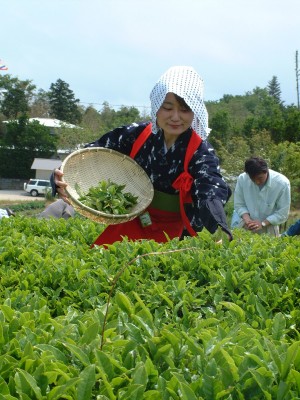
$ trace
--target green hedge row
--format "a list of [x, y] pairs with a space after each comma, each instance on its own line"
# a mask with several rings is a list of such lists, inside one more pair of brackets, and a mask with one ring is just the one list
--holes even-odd
[[297, 238], [273, 238], [236, 231], [232, 243], [223, 238], [223, 245], [215, 243], [221, 234], [211, 235], [204, 231], [196, 238], [159, 244], [152, 241], [119, 243], [105, 248], [89, 248], [103, 227], [85, 219], [75, 218], [67, 220], [40, 220], [18, 216], [0, 221], [0, 399], [91, 399], [150, 400], [241, 399], [300, 399], [300, 266], [299, 262], [300, 242]]

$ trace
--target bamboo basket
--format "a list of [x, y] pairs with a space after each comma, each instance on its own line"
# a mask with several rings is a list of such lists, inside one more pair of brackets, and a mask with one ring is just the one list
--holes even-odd
[[[84, 216], [96, 222], [107, 224], [117, 224], [129, 221], [141, 214], [150, 204], [153, 198], [154, 192], [153, 186], [146, 172], [130, 157], [111, 149], [99, 147], [90, 147], [72, 152], [63, 162], [61, 168], [64, 175], [62, 179], [68, 184], [66, 191], [75, 210]], [[133, 206], [129, 213], [117, 215], [109, 214], [90, 208], [78, 200], [80, 196], [76, 190], [77, 184], [82, 193], [87, 193], [91, 187], [97, 186], [99, 182], [107, 179], [119, 185], [126, 185], [124, 191], [128, 192], [138, 197], [137, 204]]]

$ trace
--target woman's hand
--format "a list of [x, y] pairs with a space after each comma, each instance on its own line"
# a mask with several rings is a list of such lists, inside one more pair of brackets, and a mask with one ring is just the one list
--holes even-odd
[[58, 198], [59, 197], [68, 204], [70, 204], [67, 193], [66, 194], [65, 188], [66, 188], [68, 184], [67, 183], [62, 181], [63, 173], [63, 172], [58, 169], [55, 169], [54, 174], [54, 181], [56, 186], [56, 190], [58, 194]]

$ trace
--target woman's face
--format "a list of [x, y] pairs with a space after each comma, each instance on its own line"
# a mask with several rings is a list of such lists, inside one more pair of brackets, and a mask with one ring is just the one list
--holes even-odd
[[168, 93], [166, 96], [164, 101], [157, 113], [157, 123], [160, 128], [164, 131], [165, 138], [166, 140], [170, 139], [172, 142], [172, 139], [176, 140], [178, 136], [188, 129], [191, 125], [194, 117], [194, 113], [189, 109], [182, 106], [177, 100], [173, 93]]

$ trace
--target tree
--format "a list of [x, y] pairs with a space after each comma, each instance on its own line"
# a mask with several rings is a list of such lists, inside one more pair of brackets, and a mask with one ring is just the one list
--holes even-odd
[[80, 123], [82, 117], [78, 107], [79, 99], [75, 99], [74, 93], [69, 87], [67, 83], [60, 79], [55, 82], [57, 83], [52, 83], [48, 94], [49, 98], [51, 116], [65, 122], [76, 124]]
[[25, 113], [29, 110], [29, 106], [34, 90], [36, 86], [32, 84], [30, 80], [23, 81], [9, 75], [0, 76], [0, 88], [6, 90], [3, 96], [3, 99], [1, 103], [1, 111], [6, 118], [16, 118]]
[[2, 103], [1, 110], [4, 115], [8, 118], [17, 118], [17, 117], [21, 112], [21, 114], [26, 113], [29, 109], [29, 105], [24, 90], [23, 90], [19, 88], [12, 88], [11, 90], [6, 93], [4, 99]]
[[289, 178], [291, 184], [292, 206], [299, 208], [300, 194], [300, 180], [299, 176], [300, 164], [300, 143], [283, 142], [275, 146], [272, 152], [271, 159], [271, 168], [278, 171], [282, 173]]
[[264, 129], [261, 131], [254, 131], [253, 130], [251, 139], [249, 142], [250, 151], [252, 155], [260, 156], [268, 161], [269, 161], [273, 150], [275, 146], [275, 144], [271, 138], [271, 136], [269, 132]]
[[134, 122], [138, 122], [141, 118], [138, 109], [134, 107], [129, 107], [123, 106], [117, 111], [111, 108], [107, 102], [104, 102], [102, 110], [100, 111], [101, 123], [100, 133], [103, 134], [119, 126], [126, 125], [130, 124]]
[[82, 119], [81, 126], [90, 130], [95, 133], [99, 136], [101, 124], [101, 116], [99, 112], [94, 108], [92, 106], [88, 106], [90, 107], [87, 107], [83, 114]]
[[[56, 137], [50, 134], [50, 129], [40, 124], [37, 121], [29, 122], [26, 115], [20, 117], [17, 121], [13, 121], [6, 124], [6, 128], [4, 133], [0, 139], [0, 176], [11, 178], [27, 179], [31, 177], [32, 172], [31, 167], [34, 158], [48, 158], [56, 154]], [[12, 162], [13, 160], [17, 160], [17, 162]]]
[[245, 159], [249, 157], [250, 153], [249, 145], [245, 139], [241, 137], [232, 137], [226, 144], [226, 149], [224, 146], [222, 151], [219, 150], [217, 154], [220, 158], [220, 162], [221, 166], [226, 172], [227, 180], [229, 176], [238, 176], [242, 171], [243, 173]]
[[209, 125], [212, 130], [212, 131], [209, 138], [213, 146], [216, 140], [221, 140], [224, 144], [228, 141], [230, 136], [231, 128], [230, 118], [228, 112], [223, 110], [219, 110], [221, 111], [216, 112], [212, 118], [211, 117], [210, 123]]
[[114, 126], [126, 125], [130, 124], [134, 122], [138, 122], [141, 118], [138, 109], [132, 106], [131, 107], [123, 106], [116, 112], [116, 125]]
[[31, 117], [44, 118], [49, 118], [50, 114], [50, 106], [48, 93], [42, 89], [41, 89], [33, 96], [33, 101], [30, 108], [30, 115]]
[[293, 106], [289, 106], [284, 109], [285, 129], [284, 140], [286, 140], [292, 142], [300, 142], [300, 111], [297, 107], [292, 105]]
[[83, 129], [79, 127], [77, 128], [69, 128], [64, 126], [59, 129], [57, 136], [57, 140], [58, 140], [57, 144], [59, 149], [68, 151], [66, 152], [71, 154], [71, 152], [84, 147], [84, 143], [85, 144], [93, 141], [100, 136], [98, 134], [97, 137], [92, 137], [91, 132], [87, 129]]
[[61, 128], [59, 132], [58, 147], [70, 151], [80, 148], [85, 144], [94, 141], [100, 137], [105, 133], [119, 126], [128, 125], [134, 122], [138, 122], [140, 119], [140, 115], [138, 109], [134, 107], [127, 107], [123, 106], [117, 111], [111, 108], [107, 102], [105, 102], [101, 112], [96, 111], [93, 107], [88, 107], [83, 114], [81, 126], [76, 129], [70, 129], [66, 127]]
[[280, 85], [276, 76], [273, 76], [271, 80], [268, 83], [267, 90], [269, 95], [273, 97], [276, 101], [277, 103], [281, 104], [281, 92]]
[[243, 135], [244, 135], [249, 139], [251, 136], [253, 131], [259, 131], [266, 130], [270, 132], [272, 140], [276, 143], [278, 143], [283, 140], [285, 128], [285, 122], [283, 114], [284, 109], [281, 104], [279, 104], [275, 97], [269, 95], [267, 89], [256, 88], [253, 92], [253, 95], [256, 100], [256, 104], [251, 115], [246, 118], [242, 131]]

